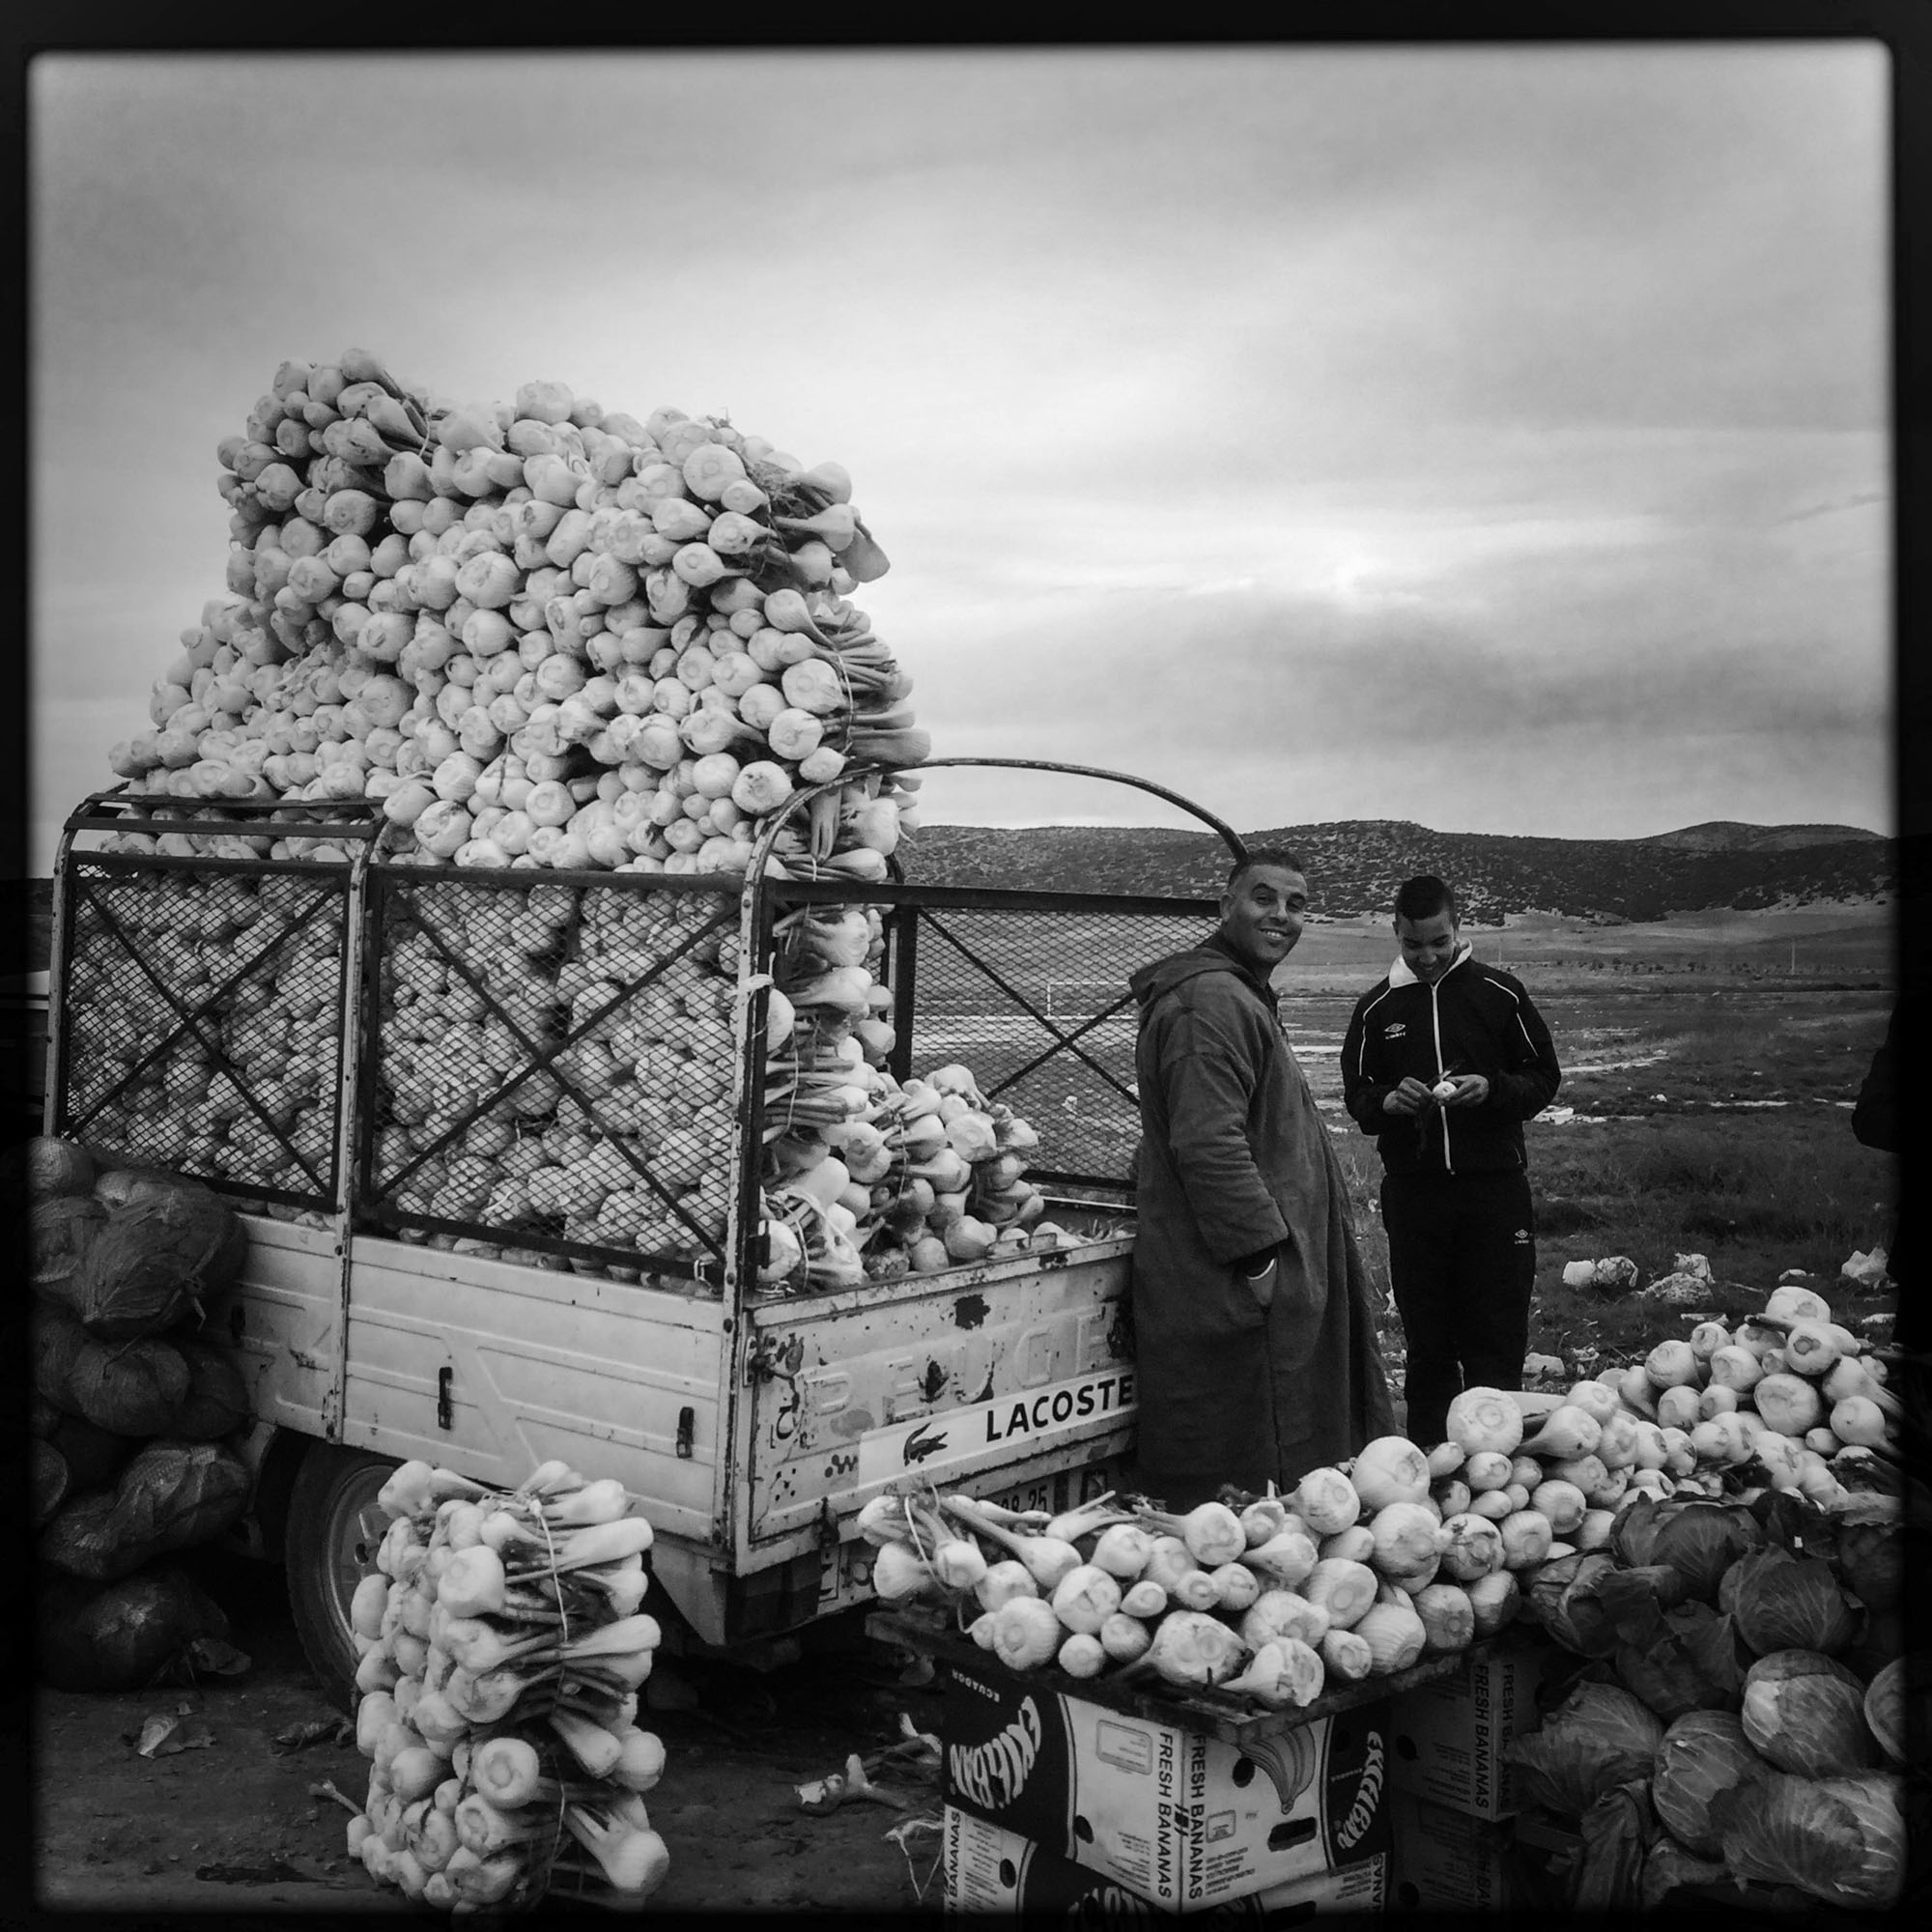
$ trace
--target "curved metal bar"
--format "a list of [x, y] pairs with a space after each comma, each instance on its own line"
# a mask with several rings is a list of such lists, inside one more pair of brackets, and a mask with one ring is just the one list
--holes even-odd
[[1237, 835], [1220, 819], [1183, 796], [1151, 781], [1106, 769], [1055, 761], [1008, 758], [948, 757], [928, 760], [899, 769], [916, 772], [934, 768], [958, 766], [1030, 769], [1096, 778], [1136, 787], [1175, 805], [1212, 828], [1222, 838], [1237, 861], [1246, 857], [1246, 848]]

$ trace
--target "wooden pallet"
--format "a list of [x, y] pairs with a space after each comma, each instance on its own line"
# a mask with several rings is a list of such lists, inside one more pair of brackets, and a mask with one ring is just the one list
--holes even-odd
[[[1455, 1676], [1468, 1659], [1486, 1657], [1502, 1638], [1489, 1638], [1458, 1653], [1427, 1658], [1406, 1670], [1327, 1689], [1306, 1708], [1265, 1711], [1241, 1694], [1121, 1681], [1105, 1676], [1076, 1679], [1049, 1665], [1025, 1672], [1025, 1680], [1052, 1691], [1152, 1721], [1206, 1735], [1236, 1746], [1298, 1728], [1338, 1713], [1375, 1704], [1408, 1689]], [[952, 1626], [945, 1611], [904, 1605], [895, 1610], [871, 1612], [866, 1626], [868, 1634], [942, 1662], [960, 1665], [978, 1672], [1006, 1668]]]

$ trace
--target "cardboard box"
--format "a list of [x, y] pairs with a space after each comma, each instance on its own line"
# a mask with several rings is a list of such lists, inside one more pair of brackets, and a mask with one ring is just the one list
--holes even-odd
[[1392, 1745], [1389, 1780], [1396, 1789], [1489, 1820], [1509, 1816], [1522, 1807], [1516, 1768], [1505, 1760], [1504, 1748], [1515, 1737], [1537, 1728], [1543, 1716], [1539, 1698], [1580, 1666], [1578, 1660], [1546, 1640], [1518, 1638], [1465, 1659], [1457, 1675], [1401, 1692], [1391, 1700]]
[[944, 1800], [1059, 1858], [1069, 1861], [1169, 1911], [1193, 1910], [1373, 1858], [1389, 1847], [1386, 1808], [1389, 1719], [1387, 1700], [1272, 1733], [1244, 1749], [1202, 1733], [1057, 1692], [988, 1661], [949, 1664], [943, 1719]]
[[[952, 1916], [1057, 1918], [1080, 1922], [1151, 1920], [1178, 1916], [1094, 1870], [1063, 1858], [954, 1805], [946, 1806], [944, 1816], [945, 1912]], [[1253, 1923], [1277, 1922], [1343, 1912], [1379, 1912], [1385, 1904], [1390, 1875], [1386, 1853], [1372, 1858], [1193, 1909], [1194, 1921]]]
[[1389, 1906], [1398, 1911], [1483, 1913], [1564, 1909], [1564, 1888], [1551, 1878], [1544, 1858], [1524, 1855], [1516, 1843], [1514, 1820], [1483, 1820], [1456, 1807], [1432, 1804], [1398, 1789], [1391, 1799], [1393, 1836]]

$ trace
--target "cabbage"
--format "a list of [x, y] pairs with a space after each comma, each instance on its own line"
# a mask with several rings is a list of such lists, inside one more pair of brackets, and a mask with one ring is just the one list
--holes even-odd
[[1844, 1586], [1874, 1613], [1893, 1610], [1901, 1606], [1906, 1554], [1905, 1539], [1893, 1523], [1866, 1522], [1840, 1524], [1833, 1565]]
[[1658, 1816], [1674, 1839], [1692, 1853], [1715, 1859], [1723, 1856], [1723, 1835], [1714, 1823], [1713, 1808], [1720, 1794], [1745, 1787], [1771, 1774], [1752, 1747], [1740, 1719], [1726, 1710], [1694, 1710], [1675, 1719], [1664, 1732], [1655, 1756], [1650, 1795]]
[[1739, 1557], [1765, 1545], [1765, 1531], [1746, 1507], [1699, 1497], [1658, 1499], [1642, 1493], [1619, 1517], [1608, 1546], [1621, 1564], [1628, 1566], [1667, 1565], [1680, 1574], [1688, 1596], [1715, 1603], [1719, 1579]]
[[1529, 1802], [1569, 1816], [1578, 1816], [1618, 1784], [1649, 1776], [1664, 1727], [1637, 1698], [1618, 1686], [1584, 1681], [1534, 1731], [1520, 1735], [1505, 1747], [1505, 1757], [1520, 1769], [1522, 1796]]
[[54, 1136], [35, 1136], [26, 1143], [24, 1159], [29, 1196], [38, 1201], [58, 1197], [88, 1196], [95, 1184], [95, 1163], [84, 1148]]
[[1908, 1699], [1918, 1708], [1922, 1718], [1927, 1689], [1932, 1686], [1932, 1658], [1918, 1653], [1894, 1659], [1875, 1673], [1865, 1690], [1862, 1707], [1866, 1721], [1885, 1755], [1894, 1763], [1906, 1763], [1910, 1726], [1907, 1712]]
[[1877, 1765], [1880, 1751], [1863, 1716], [1863, 1687], [1851, 1671], [1833, 1659], [1812, 1652], [1788, 1648], [1758, 1659], [1746, 1675], [1741, 1711], [1745, 1733], [1758, 1752], [1776, 1769], [1806, 1777], [1826, 1777], [1862, 1771]]
[[1527, 1589], [1527, 1615], [1563, 1647], [1585, 1657], [1608, 1656], [1616, 1647], [1619, 1634], [1598, 1597], [1602, 1581], [1616, 1569], [1614, 1560], [1605, 1549], [1580, 1551], [1544, 1563], [1535, 1571]]
[[1645, 1781], [1631, 1780], [1618, 1785], [1599, 1798], [1579, 1820], [1580, 1851], [1568, 1902], [1571, 1913], [1582, 1914], [1616, 1912], [1635, 1908], [1649, 1843], [1661, 1837]]
[[1860, 1631], [1861, 1617], [1842, 1593], [1828, 1562], [1818, 1557], [1799, 1557], [1775, 1547], [1744, 1556], [1724, 1576], [1719, 1593], [1719, 1606], [1731, 1615], [1746, 1645], [1759, 1657], [1787, 1649], [1835, 1655], [1848, 1647]]
[[1749, 1788], [1720, 1794], [1713, 1806], [1714, 1821], [1722, 1837], [1726, 1865], [1736, 1878], [1792, 1885], [1822, 1901], [1852, 1907], [1882, 1907], [1896, 1901], [1904, 1881], [1907, 1848], [1900, 1777], [1890, 1773], [1813, 1779], [1773, 1773]]
[[1731, 1619], [1693, 1600], [1659, 1617], [1656, 1629], [1640, 1640], [1622, 1642], [1611, 1661], [1616, 1678], [1667, 1724], [1693, 1711], [1736, 1712], [1741, 1701], [1743, 1679]]
[[106, 1217], [106, 1212], [90, 1195], [58, 1195], [34, 1200], [27, 1216], [28, 1286], [36, 1294], [71, 1314], [78, 1314], [72, 1288], [73, 1278]]

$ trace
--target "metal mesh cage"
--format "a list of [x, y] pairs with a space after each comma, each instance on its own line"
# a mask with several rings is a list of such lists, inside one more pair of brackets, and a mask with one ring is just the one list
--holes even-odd
[[1133, 1154], [1140, 1131], [1134, 1083], [1136, 1008], [1126, 979], [1139, 966], [1205, 940], [1219, 921], [1216, 907], [1177, 902], [1058, 898], [1019, 907], [960, 892], [917, 894], [892, 917], [901, 1053], [915, 1074], [951, 1063], [965, 1064], [987, 1099], [1002, 1101], [1029, 1122], [1041, 1140], [1028, 1172], [1036, 1182], [1113, 1188], [1131, 1186]]
[[326, 1209], [335, 1201], [349, 875], [346, 866], [276, 870], [241, 861], [196, 866], [78, 854], [71, 860], [64, 943], [69, 968], [61, 1009], [54, 1129], [114, 1159], [184, 1172], [240, 1195], [305, 1209]]
[[688, 889], [682, 881], [615, 885], [528, 884], [526, 874], [425, 874], [377, 867], [372, 874], [373, 1105], [366, 1109], [359, 1201], [364, 1217], [410, 1238], [460, 1243], [543, 1265], [582, 1267], [636, 1281], [644, 1270], [690, 1278], [722, 1262], [742, 1122], [733, 1037], [738, 886]]

